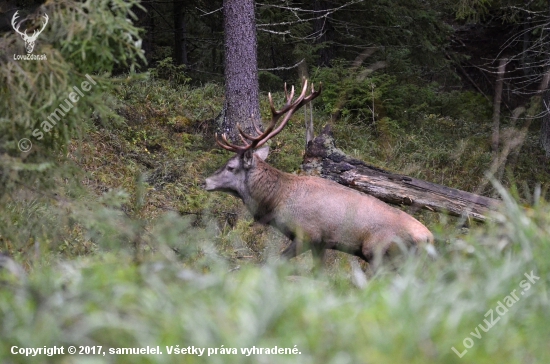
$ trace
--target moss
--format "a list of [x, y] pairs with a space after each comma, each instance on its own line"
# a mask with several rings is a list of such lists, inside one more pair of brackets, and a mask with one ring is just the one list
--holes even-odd
[[[269, 228], [252, 227], [246, 222], [250, 217], [238, 199], [221, 193], [208, 193], [201, 188], [205, 178], [225, 163], [232, 153], [216, 148], [209, 125], [222, 107], [223, 101], [221, 88], [213, 83], [200, 87], [172, 84], [162, 80], [142, 79], [127, 83], [117, 90], [119, 114], [126, 123], [102, 126], [94, 123], [84, 141], [68, 145], [68, 157], [76, 173], [82, 173], [82, 184], [78, 188], [69, 183], [59, 185], [58, 195], [81, 207], [103, 198], [107, 193], [119, 197], [107, 199], [120, 202], [118, 206], [138, 228], [112, 230], [112, 235], [90, 233], [80, 220], [71, 217], [72, 212], [59, 211], [60, 221], [73, 221], [71, 224], [40, 236], [40, 240], [55, 248], [61, 255], [88, 254], [98, 250], [101, 241], [114, 241], [124, 236], [123, 246], [131, 246], [140, 229], [148, 229], [155, 220], [170, 212], [191, 218], [194, 225], [203, 227], [213, 223], [223, 232], [220, 238], [222, 255], [236, 258], [234, 242], [248, 251], [252, 262], [263, 262], [268, 254], [276, 254], [286, 240]], [[374, 166], [464, 190], [478, 192], [485, 179], [484, 174], [492, 160], [487, 140], [490, 130], [490, 120], [461, 119], [439, 114], [426, 114], [414, 125], [402, 120], [383, 118], [371, 125], [349, 115], [344, 116], [332, 125], [337, 148], [332, 153], [344, 153]], [[524, 185], [519, 196], [529, 202], [529, 191], [542, 181], [542, 190], [548, 189], [544, 184], [550, 178], [542, 160], [543, 154], [535, 130], [529, 134], [514, 169], [506, 173], [504, 183]], [[271, 143], [271, 151], [268, 161], [277, 168], [292, 173], [300, 172], [304, 149], [304, 113], [298, 112], [283, 131]], [[433, 229], [442, 223], [451, 234], [455, 221], [435, 214], [425, 213], [419, 217]], [[33, 240], [19, 232], [4, 245], [30, 254]], [[331, 116], [314, 107], [315, 130], [318, 135]], [[264, 119], [270, 118], [267, 97], [262, 96], [261, 109]], [[39, 202], [46, 209], [53, 203], [47, 197]], [[19, 218], [28, 208], [15, 209], [14, 218]], [[463, 98], [474, 105], [478, 99], [468, 94]], [[111, 222], [115, 224], [126, 224], [118, 215]], [[337, 255], [332, 261], [336, 267], [341, 260]], [[274, 94], [276, 100], [283, 99], [282, 94]], [[322, 107], [317, 99], [314, 106]], [[109, 215], [117, 211], [105, 210]]]

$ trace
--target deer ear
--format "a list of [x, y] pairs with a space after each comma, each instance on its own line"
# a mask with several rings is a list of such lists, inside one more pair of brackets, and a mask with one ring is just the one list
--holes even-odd
[[268, 157], [269, 151], [269, 146], [266, 145], [258, 149], [254, 152], [260, 159], [264, 160]]

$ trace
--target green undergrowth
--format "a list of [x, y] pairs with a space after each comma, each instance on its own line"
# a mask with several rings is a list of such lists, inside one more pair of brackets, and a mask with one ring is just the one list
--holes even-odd
[[[110, 119], [93, 118], [84, 125], [84, 138], [71, 142], [56, 164], [64, 172], [51, 176], [51, 190], [38, 190], [25, 185], [1, 198], [0, 245], [27, 271], [23, 274], [0, 268], [0, 363], [217, 362], [378, 363], [547, 362], [549, 283], [549, 205], [545, 202], [548, 173], [540, 164], [535, 131], [530, 133], [519, 157], [502, 182], [511, 189], [514, 198], [498, 183], [487, 183], [485, 173], [491, 162], [486, 140], [490, 122], [456, 110], [452, 116], [433, 113], [418, 114], [415, 120], [401, 120], [394, 114], [368, 122], [349, 112], [332, 124], [337, 145], [348, 154], [384, 169], [475, 192], [494, 192], [505, 199], [505, 206], [489, 223], [458, 231], [456, 219], [427, 212], [414, 214], [439, 237], [435, 260], [423, 252], [375, 269], [347, 254], [330, 253], [324, 273], [313, 274], [308, 253], [284, 263], [277, 256], [287, 240], [272, 229], [255, 225], [240, 201], [224, 193], [205, 193], [201, 183], [232, 155], [215, 147], [213, 123], [223, 103], [223, 88], [215, 83], [198, 86], [143, 77], [121, 81], [117, 91], [103, 96], [119, 117]], [[302, 109], [271, 143], [270, 164], [285, 171], [299, 174], [304, 145], [304, 113]], [[29, 357], [11, 354], [11, 348], [55, 346], [115, 348], [161, 347], [163, 355], [43, 356]], [[295, 348], [302, 354], [284, 355], [241, 355], [241, 348]], [[166, 346], [207, 348], [202, 357], [168, 355]], [[317, 99], [314, 109], [315, 130], [318, 134], [330, 117]], [[481, 327], [490, 309], [497, 323], [486, 333]], [[221, 350], [236, 349], [238, 354], [208, 355], [208, 348]], [[264, 120], [270, 119], [267, 98], [262, 96], [261, 110]], [[462, 95], [462, 101], [479, 102], [478, 98]], [[519, 284], [530, 276], [531, 288]], [[508, 298], [515, 288], [518, 300]], [[273, 95], [282, 104], [282, 92]], [[0, 266], [5, 268], [4, 257], [0, 255]], [[420, 110], [433, 112], [429, 104]]]
[[[550, 329], [547, 323], [550, 318], [549, 205], [541, 200], [531, 210], [524, 210], [505, 193], [505, 208], [494, 216], [494, 221], [452, 245], [440, 248], [435, 260], [422, 253], [407, 257], [398, 268], [381, 267], [369, 276], [355, 266], [348, 277], [326, 275], [293, 277], [291, 266], [272, 259], [260, 266], [250, 265], [235, 267], [209, 239], [202, 228], [190, 227], [175, 217], [153, 232], [162, 243], [157, 251], [138, 264], [125, 252], [85, 256], [77, 259], [36, 263], [28, 276], [13, 280], [2, 279], [0, 294], [0, 361], [7, 363], [278, 363], [547, 363], [550, 358], [547, 348]], [[65, 353], [54, 357], [13, 355], [11, 349], [64, 346]], [[172, 249], [161, 249], [162, 246], [177, 246], [183, 243], [194, 249], [195, 265], [186, 267]], [[160, 346], [161, 355], [115, 355], [108, 351], [124, 348], [148, 348]], [[242, 354], [241, 349], [296, 348], [299, 354]], [[101, 348], [105, 355], [68, 355], [68, 346]], [[205, 349], [204, 355], [168, 354], [168, 347]]]
[[[86, 132], [84, 138], [69, 144], [66, 155], [60, 156], [57, 168], [64, 171], [53, 178], [55, 187], [50, 191], [39, 191], [23, 187], [19, 193], [3, 198], [0, 242], [4, 249], [30, 268], [41, 255], [71, 257], [113, 249], [139, 248], [136, 260], [157, 249], [157, 240], [149, 231], [168, 214], [185, 217], [193, 227], [214, 226], [213, 241], [234, 266], [249, 263], [262, 263], [282, 249], [287, 240], [274, 230], [256, 225], [239, 200], [224, 193], [207, 193], [202, 187], [205, 178], [224, 164], [232, 154], [217, 147], [214, 140], [214, 120], [223, 106], [223, 88], [215, 82], [193, 87], [185, 81], [175, 82], [143, 76], [136, 78], [120, 78], [116, 91], [103, 96], [119, 117], [110, 120], [92, 119], [85, 126]], [[403, 92], [411, 103], [417, 103], [415, 117], [398, 117], [407, 111], [394, 105], [392, 112], [372, 122], [349, 110], [332, 124], [337, 145], [348, 154], [381, 168], [476, 193], [494, 193], [484, 174], [492, 163], [487, 141], [490, 128], [484, 101], [467, 92], [438, 95], [433, 84], [413, 97], [410, 84]], [[549, 172], [540, 161], [542, 152], [537, 143], [537, 131], [531, 131], [513, 169], [509, 169], [501, 182], [515, 188], [517, 197], [527, 206], [532, 202], [531, 191], [539, 189], [544, 195]], [[304, 149], [304, 119], [311, 116], [300, 109], [280, 135], [271, 141], [268, 162], [285, 172], [299, 173]], [[415, 212], [415, 216], [436, 232], [440, 239], [449, 242], [457, 235], [456, 219], [428, 212]], [[373, 95], [382, 101], [396, 81], [390, 77], [378, 76], [362, 83], [350, 94], [352, 99], [368, 93], [373, 82], [383, 82]], [[313, 116], [317, 135], [330, 119], [325, 109], [325, 98], [341, 97], [326, 85], [323, 96], [314, 102]], [[351, 269], [346, 254], [330, 254], [329, 264], [335, 271]], [[266, 95], [261, 96], [262, 119], [269, 120], [270, 113]], [[297, 258], [298, 267], [310, 264], [307, 256]], [[282, 93], [274, 93], [274, 101], [280, 105], [284, 98]], [[472, 107], [470, 111], [460, 110], [456, 102]], [[453, 115], [421, 114], [439, 111]], [[74, 180], [64, 177], [73, 173]], [[315, 81], [326, 81], [321, 75]]]
[[[435, 82], [427, 83], [418, 77], [403, 79], [387, 73], [372, 73], [366, 68], [361, 67], [351, 70], [343, 64], [336, 63], [335, 67], [317, 69], [314, 73], [315, 81], [323, 82], [324, 90], [316, 105], [325, 114], [337, 116], [334, 126], [338, 146], [350, 154], [382, 168], [471, 192], [497, 195], [484, 176], [491, 167], [493, 158], [490, 144], [492, 109], [491, 103], [479, 93], [451, 89]], [[501, 151], [525, 123], [532, 126], [519, 153], [512, 152], [506, 161], [500, 182], [509, 187], [518, 184], [524, 184], [532, 189], [537, 183], [547, 187], [550, 176], [547, 166], [548, 161], [539, 143], [540, 125], [538, 121], [532, 122], [521, 120], [515, 126], [510, 120], [510, 115], [503, 112], [501, 119]], [[533, 98], [528, 105], [534, 109], [528, 113], [537, 114], [540, 101]]]

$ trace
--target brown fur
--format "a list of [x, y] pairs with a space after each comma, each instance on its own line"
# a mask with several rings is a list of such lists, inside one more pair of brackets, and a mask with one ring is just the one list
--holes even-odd
[[[393, 245], [402, 244], [408, 247], [433, 243], [433, 235], [424, 225], [411, 216], [373, 197], [343, 186], [332, 181], [316, 177], [294, 175], [277, 170], [261, 159], [268, 155], [262, 156], [250, 152], [248, 156], [244, 153], [236, 156], [206, 181], [207, 191], [221, 190], [239, 196], [257, 221], [274, 226], [293, 241], [282, 253], [284, 257], [291, 258], [311, 248], [315, 257], [322, 258], [326, 249], [333, 249], [349, 253], [360, 257], [367, 261], [371, 260], [375, 254], [386, 254]], [[231, 181], [231, 188], [227, 184], [227, 180]], [[233, 175], [237, 182], [232, 181]]]

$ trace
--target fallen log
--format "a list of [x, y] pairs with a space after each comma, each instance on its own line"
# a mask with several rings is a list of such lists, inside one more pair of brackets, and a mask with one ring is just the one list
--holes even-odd
[[386, 202], [399, 205], [407, 205], [426, 209], [430, 211], [446, 213], [455, 216], [462, 216], [479, 221], [485, 221], [489, 212], [496, 209], [502, 201], [418, 179], [403, 175], [391, 173], [348, 156], [336, 147], [330, 126], [327, 125], [320, 135], [308, 143], [302, 166], [303, 171], [308, 174], [315, 174], [376, 197]]

